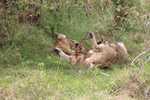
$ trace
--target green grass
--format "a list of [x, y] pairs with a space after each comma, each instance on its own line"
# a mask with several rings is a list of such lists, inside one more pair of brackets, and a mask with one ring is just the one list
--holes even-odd
[[[60, 59], [54, 55], [50, 52], [50, 48], [52, 44], [52, 41], [48, 34], [44, 33], [43, 29], [37, 29], [39, 27], [22, 25], [22, 26], [15, 37], [14, 45], [8, 48], [8, 47], [1, 49], [0, 54], [1, 59], [0, 70], [0, 90], [3, 94], [1, 96], [6, 99], [10, 98], [13, 100], [71, 100], [69, 99], [78, 100], [113, 100], [114, 97], [113, 92], [120, 87], [125, 85], [130, 79], [132, 71], [136, 70], [140, 66], [131, 67], [128, 65], [113, 65], [111, 69], [86, 69], [79, 66], [72, 66], [67, 62]], [[120, 37], [114, 37], [118, 41], [123, 41], [127, 45], [130, 55], [130, 59], [137, 55], [142, 50], [143, 46], [143, 41], [138, 41], [138, 38], [132, 36], [135, 34], [127, 35], [130, 33], [125, 33], [121, 32], [118, 34], [124, 34]], [[150, 71], [149, 66], [150, 64], [145, 65], [145, 70], [142, 76], [142, 81], [148, 80], [149, 72]], [[81, 34], [79, 32], [77, 36], [67, 33], [67, 36], [73, 37], [78, 40], [81, 38]], [[84, 28], [83, 29], [85, 32]]]
[[[125, 67], [125, 65], [121, 67], [114, 65], [112, 69], [94, 69], [86, 70], [88, 69], [78, 68], [77, 66], [69, 67], [71, 66], [67, 63], [61, 63], [64, 61], [61, 61], [57, 58], [52, 58], [48, 56], [47, 58], [48, 59], [43, 62], [36, 62], [32, 61], [24, 62], [24, 63], [12, 66], [13, 65], [7, 66], [2, 66], [1, 64], [0, 71], [0, 88], [1, 88], [5, 89], [2, 91], [12, 91], [15, 95], [11, 97], [18, 100], [52, 100], [50, 99], [55, 100], [55, 99], [62, 100], [71, 100], [69, 99], [77, 100], [79, 99], [84, 100], [88, 99], [97, 100], [101, 99], [104, 100], [112, 99], [111, 93], [113, 88], [125, 83], [129, 80], [131, 73], [133, 69], [137, 69], [137, 67]], [[148, 76], [150, 69], [148, 63], [145, 67], [145, 75], [142, 76]], [[9, 96], [4, 96], [7, 98]], [[50, 64], [45, 64], [48, 63]]]
[[[15, 94], [20, 97], [17, 97], [18, 100], [20, 98], [25, 100], [27, 97], [31, 98], [27, 100], [36, 100], [42, 98], [42, 100], [45, 99], [55, 97], [60, 99], [64, 99], [66, 98], [67, 100], [73, 98], [73, 99], [82, 97], [86, 96], [92, 98], [98, 93], [105, 92], [107, 91], [109, 94], [109, 92], [113, 86], [116, 86], [116, 81], [122, 77], [124, 77], [124, 78], [128, 76], [128, 72], [126, 68], [107, 70], [94, 69], [92, 70], [73, 70], [72, 68], [64, 69], [57, 66], [53, 66], [58, 68], [56, 68], [50, 69], [52, 68], [45, 68], [45, 66], [41, 66], [39, 63], [39, 65], [31, 66], [25, 66], [21, 65], [6, 67], [7, 68], [1, 67], [0, 72], [0, 77], [1, 75], [0, 82], [0, 87], [2, 88], [15, 89]], [[94, 98], [100, 98], [98, 97], [100, 96], [96, 97]]]
[[[117, 90], [126, 85], [131, 78], [134, 72], [138, 72], [140, 65], [130, 66], [129, 64], [130, 62], [126, 65], [113, 65], [111, 69], [87, 69], [80, 66], [74, 66], [52, 54], [50, 51], [53, 44], [53, 40], [51, 36], [52, 28], [54, 28], [54, 32], [59, 32], [65, 34], [70, 38], [79, 41], [83, 37], [86, 32], [91, 31], [98, 33], [99, 38], [103, 36], [108, 40], [117, 41], [121, 41], [125, 43], [129, 52], [129, 60], [131, 61], [138, 54], [143, 51], [144, 46], [144, 42], [146, 39], [149, 40], [149, 34], [145, 34], [143, 29], [143, 25], [139, 17], [133, 15], [138, 11], [142, 16], [143, 12], [148, 12], [150, 8], [148, 4], [144, 4], [144, 0], [131, 0], [131, 2], [125, 2], [126, 4], [132, 7], [126, 11], [130, 14], [126, 19], [125, 23], [121, 23], [121, 26], [114, 27], [114, 13], [117, 8], [115, 8], [117, 6], [116, 2], [122, 0], [111, 0], [115, 3], [109, 7], [105, 7], [102, 2], [106, 0], [94, 0], [93, 4], [94, 8], [92, 8], [91, 15], [87, 16], [84, 7], [85, 3], [84, 0], [75, 0], [76, 2], [75, 4], [74, 0], [57, 0], [58, 2], [51, 1], [45, 2], [41, 5], [38, 1], [34, 2], [41, 6], [40, 11], [41, 15], [40, 24], [38, 25], [33, 25], [25, 24], [16, 22], [16, 16], [14, 11], [18, 9], [22, 10], [25, 5], [26, 0], [22, 3], [19, 1], [15, 1], [20, 5], [16, 5], [11, 7], [13, 12], [13, 13], [7, 16], [8, 18], [0, 20], [0, 24], [6, 26], [10, 27], [2, 29], [8, 31], [9, 35], [8, 43], [2, 48], [0, 48], [0, 100], [114, 100], [115, 94]], [[150, 63], [144, 61], [141, 62], [145, 64], [144, 71], [139, 78], [144, 85], [149, 86], [150, 67]], [[54, 7], [60, 4], [60, 8], [56, 9]], [[137, 95], [135, 99], [141, 100]], [[143, 5], [138, 3], [143, 3]], [[121, 3], [118, 8], [120, 8]], [[148, 57], [150, 54], [147, 54]], [[11, 13], [11, 9], [9, 9]]]

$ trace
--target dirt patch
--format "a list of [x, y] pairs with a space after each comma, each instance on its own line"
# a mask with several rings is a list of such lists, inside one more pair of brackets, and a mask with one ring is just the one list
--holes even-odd
[[150, 100], [150, 81], [146, 81], [142, 82], [142, 81], [138, 79], [133, 78], [131, 79], [126, 83], [118, 89], [116, 89], [117, 93], [115, 95], [115, 100]]
[[2, 88], [0, 88], [0, 100], [16, 100], [16, 98], [15, 91], [13, 90]]

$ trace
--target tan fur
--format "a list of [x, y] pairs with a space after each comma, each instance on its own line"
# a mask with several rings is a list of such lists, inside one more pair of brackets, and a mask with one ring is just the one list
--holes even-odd
[[55, 47], [62, 49], [65, 53], [70, 55], [70, 54], [74, 52], [73, 49], [73, 48], [75, 44], [74, 42], [69, 39], [64, 35], [62, 34], [58, 34], [57, 38], [55, 42]]
[[66, 37], [66, 36], [62, 34], [58, 34], [58, 35], [55, 42], [55, 46], [53, 46], [61, 49], [65, 52], [65, 53], [70, 55], [76, 53], [82, 53], [86, 51], [82, 43], [79, 43]]
[[127, 56], [127, 52], [126, 48], [123, 43], [107, 43], [109, 42], [102, 43], [98, 45], [96, 41], [95, 36], [96, 35], [92, 34], [93, 35], [91, 40], [92, 42], [93, 48], [86, 53], [83, 53], [82, 50], [83, 47], [80, 45], [75, 46], [74, 51], [75, 52], [72, 52], [68, 55], [64, 50], [64, 48], [69, 48], [71, 49], [70, 45], [68, 44], [67, 40], [64, 39], [64, 40], [60, 42], [59, 46], [57, 46], [61, 52], [60, 56], [65, 57], [65, 59], [69, 59], [69, 62], [72, 64], [80, 64], [85, 65], [90, 67], [94, 67], [96, 65], [100, 65], [98, 66], [102, 68], [105, 67], [109, 67], [113, 64], [118, 62], [118, 61], [123, 59]]
[[106, 65], [110, 65], [114, 63], [119, 63], [127, 60], [128, 56], [128, 54], [127, 50], [125, 46], [122, 42], [112, 43], [108, 43], [107, 41], [98, 45], [96, 41], [95, 34], [92, 32], [88, 34], [92, 35], [91, 41], [94, 48], [93, 49], [94, 52], [97, 53], [95, 56], [91, 57], [91, 61], [93, 57], [93, 59], [95, 59], [95, 57], [98, 61], [98, 57], [97, 58], [96, 57], [96, 55], [99, 56], [98, 55], [99, 51], [101, 54], [100, 56], [102, 57], [100, 58], [99, 59], [100, 62], [97, 63], [102, 63], [102, 67], [104, 64], [104, 66]]
[[116, 51], [115, 53], [113, 48], [112, 50], [112, 48], [108, 46], [104, 46], [102, 49], [101, 47], [102, 51], [103, 52], [94, 52], [94, 51], [89, 54], [86, 55], [82, 53], [77, 53], [79, 52], [75, 53], [70, 54], [72, 55], [67, 55], [69, 56], [68, 58], [66, 53], [64, 56], [64, 53], [59, 54], [62, 56], [60, 57], [65, 57], [67, 58], [63, 58], [67, 60], [69, 57], [69, 62], [72, 64], [78, 64], [85, 65], [89, 67], [94, 67], [94, 65], [100, 65], [102, 67], [109, 67], [111, 64], [113, 59], [116, 55]]
[[85, 63], [88, 64], [92, 63], [93, 64], [97, 65], [97, 64], [101, 66], [99, 67], [108, 67], [114, 62], [114, 58], [117, 56], [117, 52], [111, 47], [109, 45], [105, 45], [105, 44], [99, 48], [96, 48], [101, 50], [97, 52], [98, 51], [94, 52], [93, 51], [93, 55], [92, 53], [91, 56], [85, 59]]

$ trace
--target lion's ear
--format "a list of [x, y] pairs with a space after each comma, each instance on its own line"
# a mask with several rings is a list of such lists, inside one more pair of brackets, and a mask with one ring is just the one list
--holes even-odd
[[75, 43], [75, 47], [76, 49], [79, 45], [79, 43]]
[[102, 39], [97, 42], [98, 45], [104, 42], [104, 40], [105, 39], [101, 38]]
[[91, 38], [90, 39], [94, 37], [93, 34], [94, 36], [94, 32], [87, 32], [87, 38]]
[[102, 41], [98, 41], [97, 43], [98, 45], [102, 43]]
[[54, 47], [52, 51], [57, 55], [59, 55], [60, 51], [59, 49], [55, 48]]

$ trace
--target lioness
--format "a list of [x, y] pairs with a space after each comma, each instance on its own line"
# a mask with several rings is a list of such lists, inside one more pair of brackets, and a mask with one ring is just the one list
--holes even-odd
[[71, 63], [72, 64], [80, 64], [85, 65], [91, 68], [95, 66], [96, 65], [98, 65], [103, 68], [104, 67], [110, 67], [111, 64], [115, 63], [119, 60], [121, 59], [121, 60], [125, 58], [127, 55], [127, 50], [124, 45], [124, 44], [120, 42], [116, 43], [106, 43], [108, 42], [104, 43], [103, 42], [99, 44], [98, 45], [94, 34], [95, 33], [90, 32], [86, 35], [89, 35], [90, 39], [92, 42], [92, 49], [89, 50], [86, 54], [81, 52], [77, 52], [78, 49], [76, 48], [79, 48], [79, 45], [76, 44], [75, 49], [76, 47], [75, 52], [70, 53], [69, 55], [63, 51], [62, 46], [61, 48], [57, 47], [56, 46], [55, 51], [57, 51], [60, 57], [64, 58], [65, 59]]

